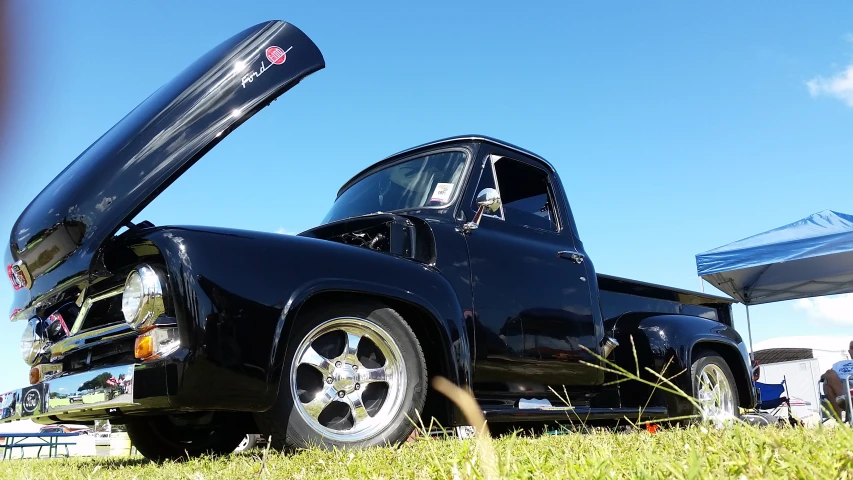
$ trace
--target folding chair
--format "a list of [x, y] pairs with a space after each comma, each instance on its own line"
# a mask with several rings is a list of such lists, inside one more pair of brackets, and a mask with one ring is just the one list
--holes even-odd
[[760, 393], [760, 401], [757, 408], [761, 410], [769, 410], [774, 409], [778, 410], [783, 404], [787, 404], [789, 400], [786, 389], [786, 378], [783, 377], [782, 383], [776, 384], [770, 384], [759, 382], [754, 382]]
[[[819, 396], [820, 394], [819, 407], [820, 419], [822, 423], [827, 421], [831, 418], [835, 419], [835, 412], [832, 404], [837, 400], [827, 398], [825, 391], [825, 380], [822, 376], [818, 384]], [[843, 410], [843, 422], [853, 426], [853, 398], [853, 389], [851, 389], [851, 383], [849, 375], [844, 382], [844, 386], [849, 393], [846, 398], [845, 404]]]
[[[782, 382], [778, 384], [770, 384], [756, 381], [754, 382], [759, 394], [759, 401], [755, 409], [755, 414], [766, 416], [771, 419], [775, 418], [777, 422], [785, 422], [784, 418], [779, 416], [778, 413], [782, 406], [787, 406], [787, 423], [795, 424], [799, 422], [794, 419], [787, 390], [787, 379], [783, 376]], [[773, 410], [769, 413], [761, 411]]]

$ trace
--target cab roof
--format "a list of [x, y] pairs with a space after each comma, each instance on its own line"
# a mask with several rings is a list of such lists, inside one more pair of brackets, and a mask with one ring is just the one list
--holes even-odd
[[360, 178], [400, 158], [408, 156], [421, 150], [432, 148], [464, 143], [484, 143], [515, 151], [531, 157], [543, 163], [553, 173], [556, 171], [552, 164], [542, 157], [528, 150], [505, 141], [496, 138], [478, 134], [468, 134], [466, 135], [459, 135], [431, 141], [405, 149], [388, 156], [357, 173], [340, 188], [337, 194], [338, 197]]

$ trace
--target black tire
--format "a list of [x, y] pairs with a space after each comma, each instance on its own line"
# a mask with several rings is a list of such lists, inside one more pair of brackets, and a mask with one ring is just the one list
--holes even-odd
[[257, 446], [260, 435], [258, 434], [246, 434], [243, 438], [238, 446], [233, 450], [236, 452], [241, 452], [251, 450]]
[[132, 445], [145, 457], [156, 462], [193, 458], [203, 455], [225, 455], [234, 451], [246, 435], [225, 415], [213, 414], [210, 423], [196, 424], [183, 422], [176, 423], [173, 417], [164, 416], [131, 418], [126, 423], [127, 432]]
[[775, 416], [768, 413], [758, 411], [760, 412], [750, 412], [741, 416], [741, 419], [747, 424], [758, 427], [768, 427], [775, 426], [786, 423], [784, 419]]
[[[267, 411], [257, 414], [256, 421], [266, 437], [271, 436], [271, 447], [279, 450], [318, 446], [325, 449], [340, 448], [362, 448], [376, 446], [400, 444], [406, 440], [415, 428], [413, 421], [417, 421], [417, 414], [423, 411], [428, 386], [425, 357], [416, 336], [408, 324], [397, 312], [386, 305], [375, 301], [356, 300], [314, 307], [299, 313], [288, 342], [277, 399], [273, 407]], [[390, 419], [386, 426], [371, 436], [350, 441], [345, 438], [331, 438], [310, 425], [296, 407], [291, 389], [291, 366], [294, 361], [295, 351], [305, 338], [317, 327], [329, 320], [342, 317], [351, 317], [367, 320], [386, 331], [402, 355], [404, 376], [406, 380], [405, 390], [401, 392], [400, 409]]]
[[[699, 375], [702, 370], [709, 366], [717, 367], [722, 373], [730, 387], [734, 408], [732, 413], [735, 418], [739, 418], [739, 397], [737, 384], [730, 368], [725, 360], [714, 351], [702, 349], [695, 352], [690, 370], [692, 390], [691, 394], [694, 398], [698, 398], [700, 383], [700, 379]], [[691, 404], [691, 414], [700, 416], [694, 422], [702, 422], [701, 412]]]

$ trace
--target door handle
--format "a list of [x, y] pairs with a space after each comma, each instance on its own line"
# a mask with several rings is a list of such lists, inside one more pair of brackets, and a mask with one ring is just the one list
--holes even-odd
[[558, 251], [558, 257], [565, 259], [570, 260], [578, 264], [582, 263], [585, 258], [583, 254], [573, 251]]

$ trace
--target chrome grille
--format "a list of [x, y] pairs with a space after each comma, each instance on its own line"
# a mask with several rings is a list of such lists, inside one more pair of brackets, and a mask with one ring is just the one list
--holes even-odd
[[71, 353], [82, 348], [90, 348], [119, 339], [135, 337], [136, 333], [124, 321], [121, 309], [121, 297], [124, 287], [120, 286], [91, 296], [79, 303], [79, 311], [71, 327], [69, 336], [51, 345], [48, 349], [51, 361], [62, 359]]
[[[90, 312], [94, 314], [109, 314], [110, 309], [107, 302], [117, 299], [113, 298], [121, 295], [124, 287], [122, 286], [92, 296], [85, 299], [80, 307], [80, 310], [75, 320], [70, 332], [70, 336], [74, 336], [82, 331]], [[99, 326], [104, 326], [104, 323], [99, 322], [98, 326], [93, 324], [91, 328], [95, 328]], [[120, 306], [120, 298], [119, 301], [119, 309], [118, 314], [121, 315]], [[122, 323], [121, 317], [118, 322], [110, 322], [113, 323]], [[97, 302], [97, 310], [95, 306]]]

